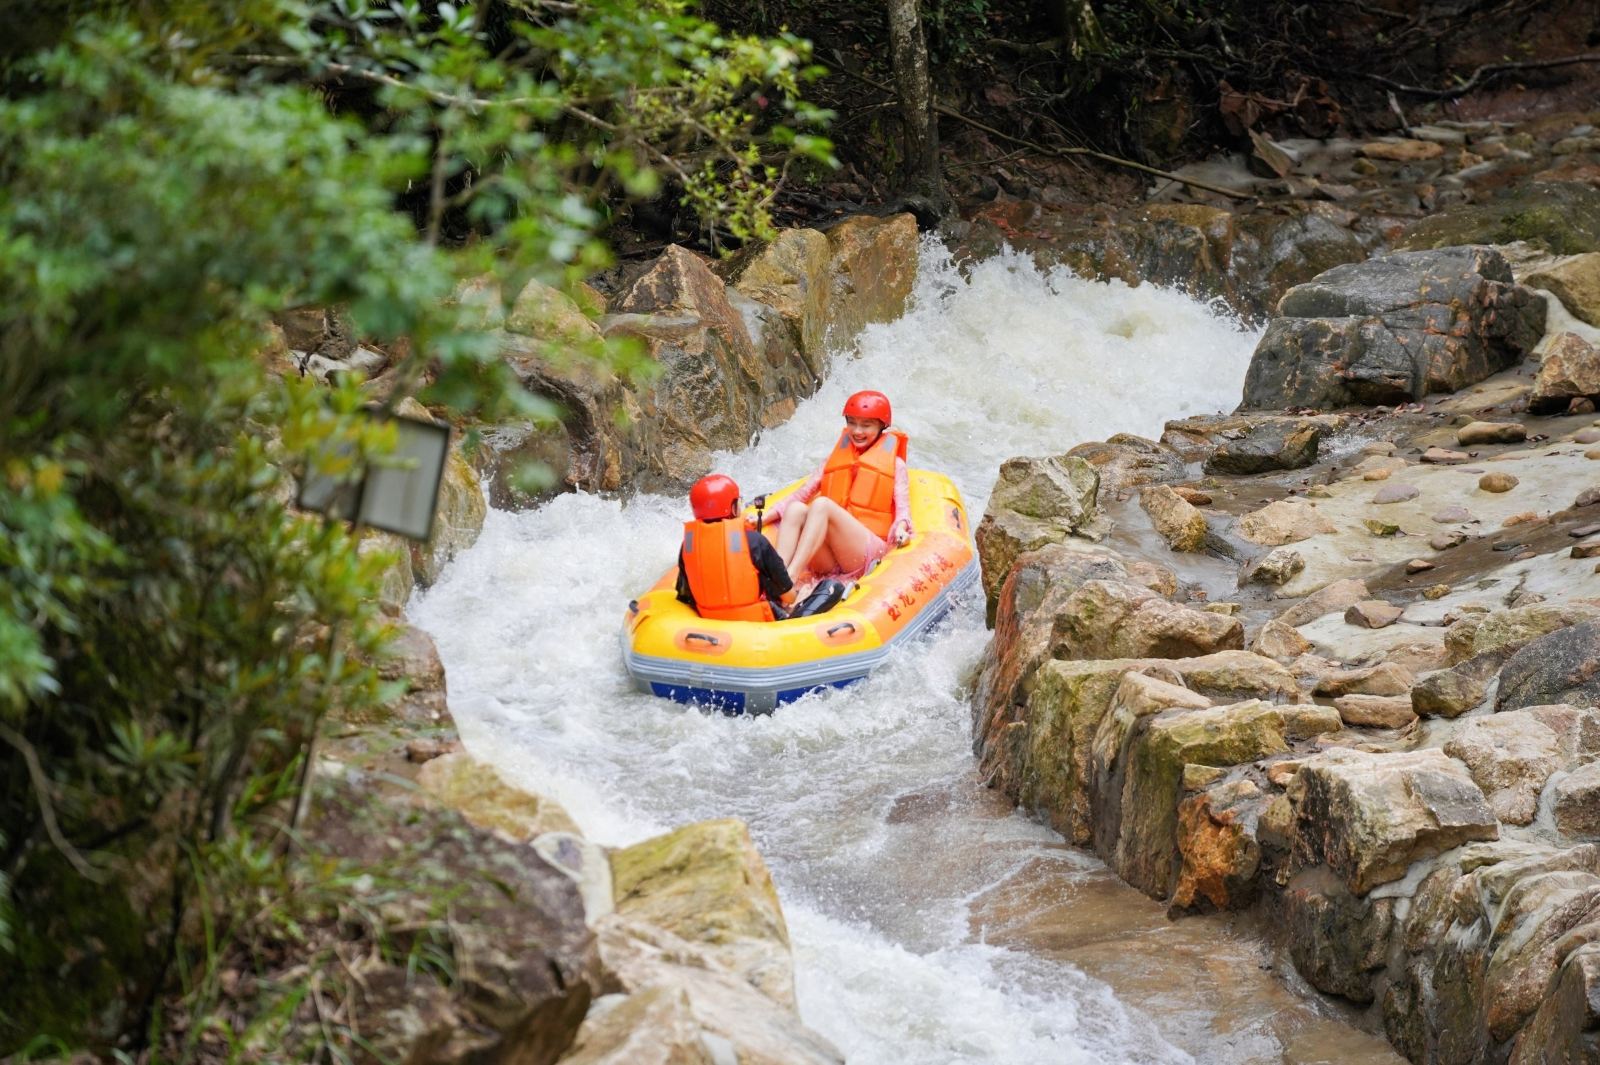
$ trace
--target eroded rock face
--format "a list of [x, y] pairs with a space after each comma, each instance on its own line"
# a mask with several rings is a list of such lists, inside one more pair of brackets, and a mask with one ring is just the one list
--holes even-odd
[[577, 829], [569, 814], [552, 799], [532, 794], [506, 784], [492, 766], [480, 762], [465, 751], [456, 751], [431, 760], [418, 771], [418, 783], [441, 805], [457, 811], [477, 828], [498, 833], [510, 840], [522, 843], [548, 832], [576, 833]]
[[[793, 349], [814, 378], [820, 380], [825, 368], [827, 331], [832, 300], [832, 282], [828, 271], [832, 253], [827, 237], [814, 230], [802, 228], [782, 231], [776, 239], [736, 266], [733, 278], [734, 289], [741, 295], [774, 312], [787, 336], [787, 345]], [[781, 348], [775, 355], [781, 363], [784, 356]], [[768, 351], [769, 363], [775, 353]]]
[[768, 998], [793, 1008], [794, 1002], [793, 975], [787, 928], [772, 880], [742, 821], [727, 819], [693, 824], [612, 854], [617, 914], [661, 928], [699, 947]]
[[1154, 657], [1159, 658], [1190, 658], [1222, 650], [1243, 648], [1243, 626], [1239, 619], [1178, 605], [1142, 587], [1123, 582], [1096, 580], [1087, 582], [1069, 597], [1055, 620], [1054, 657], [1073, 659]]
[[1237, 780], [1185, 798], [1178, 807], [1177, 842], [1182, 861], [1173, 891], [1172, 910], [1179, 912], [1197, 908], [1204, 904], [1220, 910], [1240, 909], [1253, 900], [1257, 887], [1256, 878], [1262, 862], [1262, 848], [1256, 834], [1263, 805], [1261, 788], [1249, 780]]
[[992, 614], [1001, 585], [1020, 554], [1079, 535], [1098, 540], [1102, 526], [1098, 521], [1098, 474], [1092, 465], [1080, 458], [1060, 456], [1045, 458], [1013, 458], [1003, 464], [983, 518], [975, 534], [984, 586]]
[[1499, 821], [1524, 826], [1532, 821], [1537, 811], [1539, 796], [1547, 779], [1560, 765], [1559, 741], [1555, 732], [1533, 715], [1524, 710], [1470, 719], [1463, 723], [1444, 746], [1445, 753], [1462, 761], [1486, 796]]
[[1481, 791], [1461, 765], [1435, 749], [1381, 755], [1353, 750], [1332, 750], [1306, 759], [1289, 789], [1297, 817], [1294, 857], [1298, 867], [1325, 865], [1339, 875], [1353, 894], [1362, 895], [1377, 885], [1403, 876], [1413, 861], [1435, 855], [1467, 841], [1498, 838], [1498, 824]]
[[1242, 409], [1326, 408], [1411, 401], [1433, 392], [1452, 392], [1476, 382], [1522, 358], [1542, 333], [1543, 299], [1516, 285], [1505, 259], [1491, 248], [1464, 247], [1416, 252], [1400, 252], [1337, 267], [1286, 293], [1254, 354], [1245, 385]]
[[830, 342], [837, 347], [849, 347], [862, 329], [871, 324], [892, 321], [902, 314], [916, 277], [918, 228], [912, 214], [897, 214], [882, 218], [859, 216], [848, 218], [825, 233], [830, 249]]
[[1534, 640], [1512, 655], [1501, 671], [1500, 687], [1496, 699], [1496, 709], [1502, 711], [1522, 707], [1558, 703], [1570, 703], [1589, 706], [1600, 704], [1600, 622], [1590, 621], [1560, 629]]

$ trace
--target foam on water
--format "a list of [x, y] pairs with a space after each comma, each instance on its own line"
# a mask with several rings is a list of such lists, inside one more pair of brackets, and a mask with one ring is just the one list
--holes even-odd
[[[1001, 809], [973, 781], [965, 685], [987, 639], [977, 596], [959, 604], [950, 622], [858, 686], [814, 695], [767, 718], [739, 719], [701, 713], [635, 693], [622, 670], [618, 643], [624, 603], [671, 565], [685, 505], [678, 498], [567, 495], [531, 512], [490, 512], [481, 537], [409, 611], [434, 636], [448, 670], [451, 707], [470, 749], [519, 783], [562, 800], [589, 836], [609, 845], [630, 843], [689, 820], [734, 815], [748, 821], [779, 887], [794, 940], [802, 1015], [846, 1052], [852, 1062], [1160, 1062], [1189, 1060], [1099, 984], [1069, 967], [977, 943], [967, 921], [970, 900], [1059, 841], [1049, 830]], [[924, 247], [912, 307], [899, 321], [867, 330], [855, 358], [838, 358], [819, 394], [748, 450], [718, 458], [752, 496], [810, 472], [832, 443], [845, 395], [872, 386], [891, 394], [900, 425], [912, 434], [913, 463], [951, 473], [977, 519], [999, 463], [1012, 455], [1053, 453], [1121, 431], [1154, 436], [1167, 418], [1227, 408], [1235, 401], [1255, 338], [1224, 316], [1176, 292], [1090, 282], [1007, 253], [958, 274], [938, 244]]]

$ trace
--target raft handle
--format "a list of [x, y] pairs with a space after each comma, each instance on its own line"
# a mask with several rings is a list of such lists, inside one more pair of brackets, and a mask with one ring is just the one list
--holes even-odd
[[845, 621], [831, 627], [826, 630], [826, 636], [831, 637], [842, 631], [855, 631], [855, 626], [853, 622]]
[[702, 641], [714, 647], [720, 645], [720, 640], [716, 637], [711, 635], [695, 632], [690, 632], [684, 635], [685, 642], [697, 640]]
[[635, 614], [639, 613], [639, 606], [637, 598], [629, 601], [628, 607], [630, 614]]

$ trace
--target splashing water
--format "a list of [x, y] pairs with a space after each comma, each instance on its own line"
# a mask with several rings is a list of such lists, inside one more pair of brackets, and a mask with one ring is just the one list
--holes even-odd
[[[811, 695], [769, 717], [743, 719], [702, 713], [634, 692], [623, 671], [618, 644], [624, 603], [671, 564], [686, 504], [681, 499], [641, 495], [627, 502], [569, 494], [527, 513], [491, 512], [478, 543], [411, 604], [410, 617], [434, 636], [448, 670], [451, 707], [469, 748], [515, 782], [561, 800], [592, 839], [620, 846], [699, 818], [734, 816], [747, 820], [779, 888], [794, 942], [802, 1016], [857, 1063], [1180, 1062], [1190, 1060], [1104, 987], [1069, 966], [976, 942], [968, 922], [971, 901], [1029, 861], [1089, 862], [1061, 848], [1056, 834], [998, 806], [973, 779], [965, 685], [988, 639], [979, 596], [958, 605], [951, 620], [857, 686]], [[1256, 338], [1222, 314], [1176, 292], [1087, 281], [1008, 252], [958, 272], [940, 244], [923, 245], [912, 307], [899, 321], [866, 330], [855, 358], [838, 357], [820, 393], [746, 451], [717, 457], [751, 497], [811, 472], [832, 444], [845, 396], [862, 387], [889, 393], [900, 425], [912, 435], [912, 462], [953, 476], [977, 519], [1001, 461], [1013, 455], [1055, 453], [1120, 431], [1155, 436], [1166, 419], [1232, 407]]]

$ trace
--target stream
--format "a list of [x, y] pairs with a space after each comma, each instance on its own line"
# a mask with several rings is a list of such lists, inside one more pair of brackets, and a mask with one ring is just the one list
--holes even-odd
[[[1170, 925], [1157, 904], [1117, 882], [1100, 862], [998, 800], [974, 777], [968, 687], [987, 640], [977, 588], [934, 633], [856, 687], [817, 693], [764, 718], [731, 718], [682, 707], [631, 690], [618, 651], [624, 604], [672, 563], [687, 502], [679, 497], [563, 495], [530, 512], [491, 512], [478, 542], [409, 605], [410, 618], [433, 635], [449, 674], [450, 706], [468, 748], [514, 782], [561, 801], [593, 841], [625, 846], [689, 821], [728, 816], [745, 818], [777, 883], [793, 941], [801, 1015], [858, 1065], [968, 1063], [1397, 1062], [1386, 1046], [1304, 997], [1245, 919], [1201, 918]], [[976, 522], [1003, 459], [1056, 452], [1123, 431], [1156, 438], [1165, 420], [1233, 408], [1257, 335], [1221, 311], [1169, 290], [1087, 281], [1009, 253], [957, 270], [941, 244], [925, 241], [912, 305], [900, 320], [864, 332], [857, 357], [837, 356], [826, 383], [787, 423], [718, 462], [753, 497], [811, 471], [837, 434], [843, 398], [860, 387], [885, 390], [911, 439], [911, 463], [951, 474]]]

